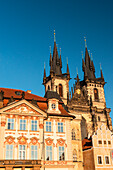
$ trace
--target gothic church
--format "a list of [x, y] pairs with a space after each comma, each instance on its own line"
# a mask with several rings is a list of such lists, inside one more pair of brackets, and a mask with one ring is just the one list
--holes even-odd
[[76, 76], [74, 85], [71, 89], [71, 94], [69, 91], [69, 87], [70, 75], [68, 63], [67, 64], [67, 72], [62, 74], [62, 61], [61, 54], [59, 56], [56, 44], [55, 35], [54, 33], [54, 44], [53, 55], [50, 51], [50, 73], [47, 77], [45, 67], [44, 69], [43, 84], [45, 88], [45, 92], [44, 97], [42, 97], [32, 94], [30, 90], [26, 91], [4, 88], [0, 88], [0, 160], [0, 166], [1, 170], [40, 170], [38, 169], [47, 170], [88, 170], [113, 169], [113, 145], [112, 124], [110, 116], [110, 108], [107, 108], [105, 99], [104, 90], [105, 80], [101, 69], [99, 78], [96, 78], [94, 64], [88, 52], [87, 45], [85, 48], [85, 60], [82, 58], [82, 67], [84, 74], [84, 79], [80, 81], [78, 73]]

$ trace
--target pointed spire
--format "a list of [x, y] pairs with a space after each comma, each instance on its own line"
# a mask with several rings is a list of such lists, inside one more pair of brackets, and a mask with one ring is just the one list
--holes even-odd
[[60, 66], [62, 69], [62, 65], [61, 54], [61, 47], [60, 49]]
[[45, 66], [45, 62], [44, 65], [44, 73], [43, 80], [43, 84], [45, 84], [46, 80], [46, 73]]
[[102, 70], [101, 64], [100, 62], [100, 66], [101, 76], [102, 81], [104, 81], [104, 78]]
[[54, 42], [56, 42], [55, 30], [54, 31]]
[[76, 81], [76, 83], [79, 83], [79, 79], [80, 81], [78, 73], [78, 68], [76, 68], [77, 75], [76, 78], [74, 78]]
[[51, 49], [51, 45], [50, 47], [50, 67], [52, 64], [52, 60]]
[[68, 63], [68, 57], [67, 59], [67, 78], [70, 79], [70, 76]]
[[44, 64], [44, 78], [46, 77], [46, 73], [45, 66], [45, 62]]

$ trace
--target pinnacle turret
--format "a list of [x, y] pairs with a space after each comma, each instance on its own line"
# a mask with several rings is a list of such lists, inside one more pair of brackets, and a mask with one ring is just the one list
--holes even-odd
[[45, 64], [44, 65], [44, 73], [43, 80], [43, 84], [45, 84], [46, 80], [46, 75]]

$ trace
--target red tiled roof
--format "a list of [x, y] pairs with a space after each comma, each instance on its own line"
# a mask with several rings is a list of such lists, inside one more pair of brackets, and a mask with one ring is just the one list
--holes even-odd
[[[0, 88], [0, 92], [2, 90], [4, 93], [4, 98], [7, 98], [5, 99], [10, 98], [11, 98], [12, 95], [14, 99], [21, 99], [22, 97], [22, 92], [26, 93], [25, 94], [25, 97], [23, 97], [27, 100], [32, 100], [33, 99], [39, 101], [46, 101], [47, 99], [33, 94], [26, 92], [22, 90], [13, 89], [5, 88]], [[21, 93], [21, 95], [18, 95], [14, 92], [18, 92], [17, 91]]]
[[[4, 93], [4, 95], [3, 106], [7, 106], [8, 103], [10, 98], [11, 98], [12, 95], [16, 102], [17, 101], [18, 101], [22, 99], [22, 92], [26, 93], [25, 94], [24, 99], [29, 100], [27, 101], [31, 101], [33, 99], [37, 101], [37, 104], [40, 109], [45, 112], [46, 112], [48, 108], [47, 107], [47, 98], [45, 98], [29, 93], [22, 90], [13, 89], [5, 88], [0, 88], [0, 92], [3, 91]], [[57, 115], [61, 116], [59, 115], [63, 116], [67, 116], [74, 117], [68, 113], [64, 108], [62, 105], [62, 102], [59, 101], [59, 109], [61, 112], [61, 114], [55, 114], [55, 113], [53, 114], [57, 116]], [[14, 92], [20, 92], [20, 95], [18, 95]], [[51, 115], [51, 114], [52, 113], [48, 114]]]

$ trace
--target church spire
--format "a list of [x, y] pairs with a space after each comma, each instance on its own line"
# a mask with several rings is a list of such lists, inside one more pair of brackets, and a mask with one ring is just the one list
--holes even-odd
[[85, 63], [82, 57], [82, 66], [84, 73], [84, 77], [85, 81], [86, 79], [91, 80], [95, 80], [96, 76], [95, 78], [95, 70], [93, 62], [91, 59], [87, 48], [86, 39], [85, 40]]
[[100, 64], [100, 69], [101, 75], [101, 79], [104, 83], [104, 78], [102, 70], [101, 63]]
[[70, 75], [68, 63], [68, 57], [67, 59], [67, 78], [70, 79]]
[[44, 73], [43, 80], [43, 84], [45, 84], [46, 80], [46, 73], [45, 66], [45, 62], [44, 65]]

